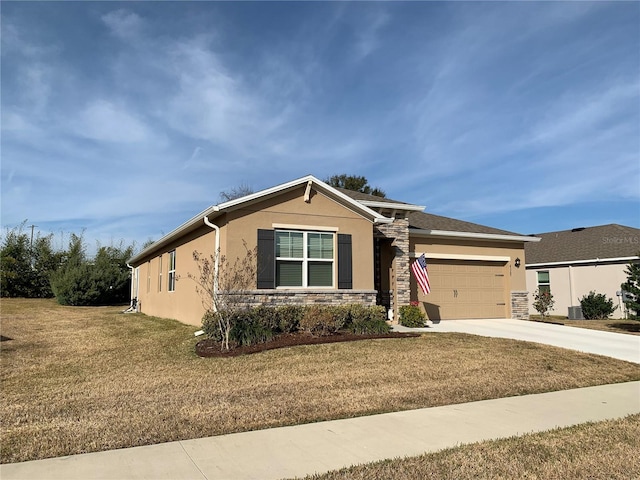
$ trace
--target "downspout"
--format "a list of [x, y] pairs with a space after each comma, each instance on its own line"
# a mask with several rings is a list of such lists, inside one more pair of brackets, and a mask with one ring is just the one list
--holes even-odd
[[[220, 252], [220, 228], [216, 225], [209, 221], [208, 217], [206, 214], [203, 218], [205, 225], [206, 225], [215, 230], [215, 242], [214, 265], [214, 282], [213, 286], [214, 290], [214, 296], [217, 292], [218, 288], [219, 260]], [[216, 306], [214, 300], [213, 305], [214, 313], [216, 310]], [[214, 211], [218, 211], [218, 207], [214, 207]]]
[[[130, 301], [130, 307], [124, 312], [133, 311], [138, 311], [138, 307], [137, 294], [135, 298], [133, 294], [135, 286], [135, 281], [134, 276], [135, 268], [133, 267], [128, 263], [126, 263], [126, 265], [131, 271], [131, 278]], [[134, 301], [135, 299], [135, 303], [134, 305]], [[137, 291], [136, 294], [138, 293]]]

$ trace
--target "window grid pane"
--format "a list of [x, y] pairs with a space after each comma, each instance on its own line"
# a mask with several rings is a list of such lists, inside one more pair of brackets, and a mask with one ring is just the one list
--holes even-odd
[[331, 287], [333, 284], [333, 264], [329, 262], [309, 262], [308, 267], [308, 286], [319, 287]]
[[302, 286], [302, 262], [282, 261], [277, 262], [276, 277], [277, 286]]

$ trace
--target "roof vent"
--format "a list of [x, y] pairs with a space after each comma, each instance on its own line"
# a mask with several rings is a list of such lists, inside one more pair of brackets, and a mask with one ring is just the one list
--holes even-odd
[[585, 230], [586, 227], [577, 227], [579, 228], [575, 228], [570, 231], [574, 232], [579, 232]]

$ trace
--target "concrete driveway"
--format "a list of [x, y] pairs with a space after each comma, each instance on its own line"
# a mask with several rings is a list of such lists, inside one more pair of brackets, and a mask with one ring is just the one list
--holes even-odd
[[550, 345], [584, 352], [597, 354], [640, 364], [640, 336], [614, 333], [530, 321], [507, 319], [483, 319], [481, 320], [448, 320], [433, 324], [429, 323], [428, 328], [418, 329], [410, 329], [400, 326], [395, 326], [393, 330], [400, 331], [452, 332], [473, 334], [483, 336], [516, 339]]

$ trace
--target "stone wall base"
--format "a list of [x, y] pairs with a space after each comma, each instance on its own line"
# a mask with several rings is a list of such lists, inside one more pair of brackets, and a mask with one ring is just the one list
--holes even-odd
[[251, 306], [256, 306], [261, 305], [270, 306], [293, 305], [306, 305], [313, 304], [336, 305], [358, 304], [376, 306], [376, 290], [316, 290], [272, 289], [262, 289], [242, 293], [247, 299], [246, 305]]
[[512, 318], [517, 319], [529, 320], [528, 295], [528, 291], [511, 291], [511, 304]]

